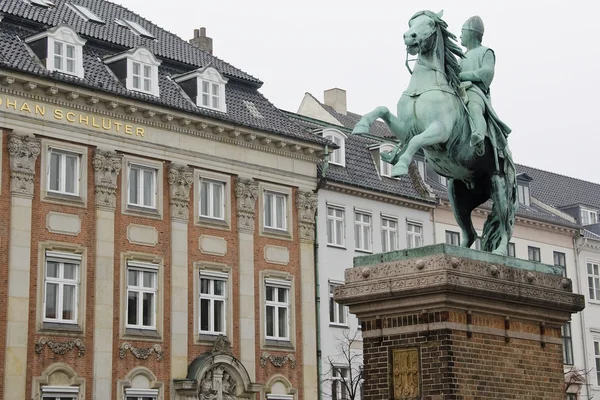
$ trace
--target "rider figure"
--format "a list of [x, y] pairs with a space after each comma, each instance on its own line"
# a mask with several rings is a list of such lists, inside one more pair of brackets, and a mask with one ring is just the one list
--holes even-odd
[[[461, 39], [461, 45], [466, 47], [467, 51], [464, 59], [459, 60], [461, 68], [460, 81], [469, 81], [481, 89], [488, 99], [490, 99], [489, 90], [494, 76], [495, 60], [495, 55], [493, 50], [481, 45], [482, 39], [484, 32], [484, 25], [482, 19], [478, 16], [473, 16], [466, 21], [462, 26]], [[468, 108], [472, 123], [471, 146], [476, 147], [482, 143], [487, 132], [487, 125], [484, 117], [485, 105], [483, 99], [471, 90], [467, 90], [468, 102]]]

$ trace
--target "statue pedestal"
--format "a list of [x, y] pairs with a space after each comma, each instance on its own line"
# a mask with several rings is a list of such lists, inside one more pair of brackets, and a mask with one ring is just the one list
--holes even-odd
[[334, 300], [349, 307], [361, 321], [364, 357], [364, 400], [413, 399], [526, 399], [565, 400], [561, 326], [570, 319], [571, 314], [584, 309], [584, 296], [571, 293], [571, 280], [562, 277], [561, 269], [545, 265], [447, 245], [435, 245], [420, 248], [355, 258], [354, 267], [345, 271], [345, 285], [336, 289]]

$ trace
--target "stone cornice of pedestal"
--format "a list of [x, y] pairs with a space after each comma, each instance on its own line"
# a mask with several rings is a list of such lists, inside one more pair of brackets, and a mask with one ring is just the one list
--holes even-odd
[[[572, 313], [582, 310], [585, 305], [584, 296], [571, 293], [572, 281], [559, 275], [536, 271], [547, 271], [550, 266], [528, 262], [448, 245], [435, 245], [407, 251], [401, 251], [356, 258], [355, 262], [358, 266], [345, 271], [345, 285], [336, 288], [335, 297], [336, 302], [350, 306], [350, 311], [362, 318], [428, 310], [457, 309], [480, 310], [520, 318], [541, 318], [560, 323]], [[505, 264], [520, 264], [521, 268]]]

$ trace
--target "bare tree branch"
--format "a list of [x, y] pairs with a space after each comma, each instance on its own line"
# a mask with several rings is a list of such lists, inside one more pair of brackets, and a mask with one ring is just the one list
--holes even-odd
[[330, 393], [323, 393], [328, 398], [334, 398], [334, 400], [361, 400], [361, 388], [363, 379], [362, 350], [356, 349], [357, 345], [357, 341], [360, 337], [360, 333], [357, 331], [351, 334], [349, 330], [344, 330], [341, 337], [335, 341], [336, 354], [327, 358], [328, 370], [323, 373], [323, 381], [331, 384], [332, 389]]

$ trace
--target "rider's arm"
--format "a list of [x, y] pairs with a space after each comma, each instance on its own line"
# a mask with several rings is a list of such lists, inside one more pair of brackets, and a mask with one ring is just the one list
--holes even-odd
[[495, 57], [493, 51], [487, 51], [483, 58], [482, 63], [482, 67], [478, 69], [471, 71], [465, 71], [460, 73], [460, 78], [462, 81], [481, 82], [487, 87], [491, 85], [494, 75], [495, 61]]

